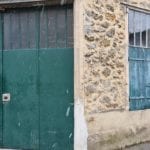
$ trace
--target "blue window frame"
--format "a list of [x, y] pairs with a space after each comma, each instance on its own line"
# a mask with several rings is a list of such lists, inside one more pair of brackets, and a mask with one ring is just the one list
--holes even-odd
[[130, 110], [136, 110], [149, 109], [150, 107], [150, 14], [148, 14], [132, 10], [130, 10], [129, 13], [129, 83], [130, 87], [129, 90]]

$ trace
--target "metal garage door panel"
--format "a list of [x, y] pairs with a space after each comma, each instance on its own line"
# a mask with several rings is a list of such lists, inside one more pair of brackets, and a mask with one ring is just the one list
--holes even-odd
[[[73, 124], [74, 126], [73, 117], [73, 42], [73, 14], [71, 6], [65, 6], [61, 7], [57, 6], [55, 7], [45, 7], [34, 9], [33, 8], [27, 9], [14, 9], [5, 12], [2, 18], [4, 18], [3, 35], [3, 40], [1, 38], [0, 47], [2, 50], [0, 54], [0, 59], [1, 63], [0, 70], [0, 83], [1, 81], [3, 86], [1, 89], [0, 94], [5, 93], [10, 93], [10, 102], [0, 102], [0, 119], [2, 123], [0, 126], [0, 145], [5, 148], [32, 149], [32, 150], [37, 149], [43, 150], [47, 149], [64, 150], [69, 150], [73, 149]], [[3, 42], [3, 50], [1, 44]]]
[[74, 123], [73, 118], [73, 49], [52, 49], [50, 50], [40, 50], [40, 105], [40, 145], [42, 149], [46, 149], [46, 148], [50, 149], [61, 150], [69, 150], [73, 149], [73, 127]]
[[39, 103], [37, 83], [37, 53], [34, 49], [33, 51], [29, 50], [12, 50], [10, 51], [4, 51], [3, 54], [3, 93], [10, 93], [10, 101], [8, 102], [2, 102], [4, 103], [3, 108], [3, 143], [4, 147], [9, 148], [13, 148], [34, 149], [38, 149], [39, 143]]

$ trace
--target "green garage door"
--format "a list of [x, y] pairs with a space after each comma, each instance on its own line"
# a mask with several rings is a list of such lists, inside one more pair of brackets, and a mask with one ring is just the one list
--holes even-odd
[[5, 148], [33, 150], [73, 150], [73, 68], [73, 21], [72, 6], [66, 6], [62, 7], [58, 6], [59, 7], [48, 7], [24, 9], [11, 9], [1, 14], [0, 25], [1, 29], [0, 42], [0, 65], [0, 91], [2, 96], [0, 114], [0, 139], [1, 147]]

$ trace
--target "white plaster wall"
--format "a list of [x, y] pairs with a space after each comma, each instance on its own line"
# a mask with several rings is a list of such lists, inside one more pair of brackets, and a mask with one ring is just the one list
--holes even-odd
[[150, 110], [145, 110], [141, 111], [135, 111], [131, 112], [127, 111], [119, 112], [113, 112], [97, 114], [93, 116], [93, 121], [89, 122], [88, 131], [89, 135], [88, 142], [88, 148], [91, 150], [105, 150], [120, 149], [125, 147], [128, 146], [145, 142], [150, 141]]
[[84, 113], [85, 112], [84, 97], [84, 93], [82, 81], [83, 71], [83, 66], [84, 62], [83, 55], [84, 44], [83, 25], [83, 1], [81, 0], [75, 0], [74, 3], [74, 123], [75, 121], [74, 128], [74, 150], [87, 150], [87, 141], [88, 135], [87, 126]]

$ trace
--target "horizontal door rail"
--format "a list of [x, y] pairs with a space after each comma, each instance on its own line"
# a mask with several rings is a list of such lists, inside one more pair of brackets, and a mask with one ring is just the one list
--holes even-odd
[[131, 97], [128, 99], [133, 100], [145, 99], [150, 99], [150, 97]]
[[150, 60], [150, 59], [144, 59], [132, 58], [127, 59], [130, 61], [145, 61], [149, 62]]

